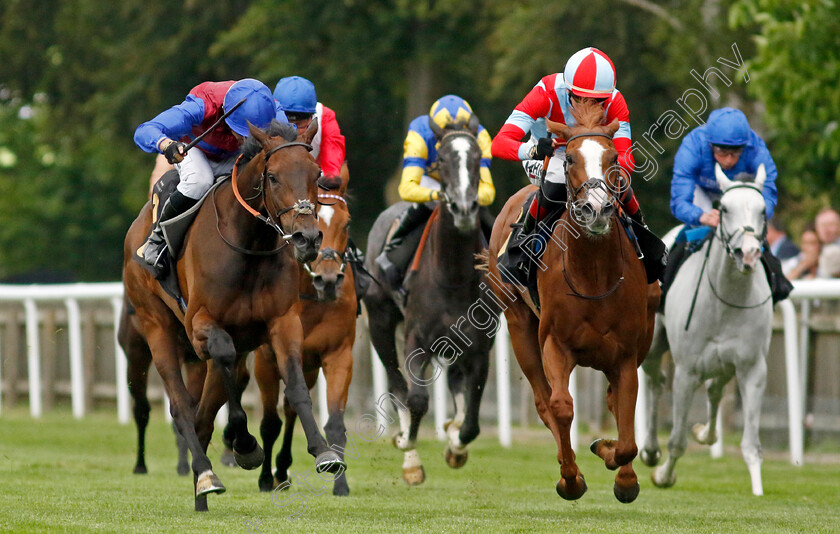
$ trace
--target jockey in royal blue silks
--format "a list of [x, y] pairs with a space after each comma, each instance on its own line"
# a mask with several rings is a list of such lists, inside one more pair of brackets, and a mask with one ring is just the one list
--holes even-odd
[[[161, 113], [151, 120], [138, 126], [134, 136], [135, 143], [146, 152], [160, 152], [175, 167], [180, 179], [176, 189], [160, 210], [149, 238], [141, 249], [145, 267], [158, 278], [165, 274], [166, 266], [165, 256], [166, 244], [160, 224], [187, 211], [211, 188], [215, 178], [231, 172], [244, 140], [249, 134], [249, 123], [260, 128], [268, 126], [273, 119], [277, 118], [274, 99], [271, 90], [261, 82], [254, 79], [244, 79], [239, 81], [205, 82], [193, 88], [183, 102]], [[244, 99], [243, 103], [210, 132], [192, 149], [185, 151], [187, 144], [207, 131], [218, 119]]]
[[[690, 243], [705, 238], [712, 229], [717, 227], [720, 221], [720, 213], [712, 204], [722, 196], [715, 175], [715, 163], [719, 165], [730, 180], [741, 174], [755, 175], [760, 165], [764, 164], [766, 177], [762, 191], [766, 206], [766, 218], [770, 221], [777, 203], [776, 166], [764, 142], [750, 127], [746, 117], [740, 110], [726, 107], [712, 111], [706, 124], [691, 131], [683, 140], [675, 158], [670, 203], [672, 214], [685, 225], [672, 248], [662, 286], [662, 301], [676, 274], [677, 269], [687, 256], [687, 250], [691, 248]], [[781, 264], [772, 254], [765, 239], [762, 255], [762, 259], [773, 293], [774, 302], [786, 297], [792, 287], [781, 272]]]

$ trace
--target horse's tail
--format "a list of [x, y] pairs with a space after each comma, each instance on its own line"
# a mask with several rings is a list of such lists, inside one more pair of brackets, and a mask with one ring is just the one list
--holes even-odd
[[475, 254], [474, 258], [476, 262], [475, 265], [475, 269], [479, 271], [485, 272], [489, 271], [489, 248], [485, 248], [480, 252]]

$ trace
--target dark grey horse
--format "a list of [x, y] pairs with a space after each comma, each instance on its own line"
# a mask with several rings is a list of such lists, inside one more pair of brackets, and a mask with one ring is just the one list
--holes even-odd
[[[445, 425], [449, 441], [445, 452], [447, 463], [452, 467], [462, 467], [467, 459], [467, 446], [479, 433], [479, 407], [488, 372], [490, 350], [498, 323], [499, 305], [486, 293], [485, 274], [475, 269], [475, 256], [484, 249], [479, 222], [477, 195], [481, 152], [475, 137], [478, 122], [474, 115], [462, 129], [435, 132], [440, 140], [438, 154], [441, 200], [428, 230], [427, 242], [417, 263], [418, 267], [406, 283], [408, 294], [404, 301], [389, 290], [382, 273], [373, 260], [381, 251], [394, 221], [409, 205], [404, 202], [391, 206], [378, 217], [368, 237], [367, 269], [381, 282], [371, 286], [364, 300], [368, 312], [371, 341], [387, 371], [390, 392], [409, 409], [399, 411], [401, 431], [394, 437], [394, 444], [405, 453], [402, 478], [411, 486], [425, 481], [425, 473], [415, 446], [420, 421], [428, 410], [430, 385], [445, 374], [455, 405], [455, 417]], [[405, 321], [405, 376], [400, 368], [395, 336], [398, 323]], [[426, 376], [435, 355], [442, 368], [432, 376]]]

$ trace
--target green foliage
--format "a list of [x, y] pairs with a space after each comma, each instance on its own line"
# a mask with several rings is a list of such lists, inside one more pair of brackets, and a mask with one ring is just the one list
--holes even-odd
[[840, 4], [829, 0], [812, 0], [801, 2], [782, 0], [740, 0], [731, 11], [731, 23], [736, 26], [758, 25], [760, 31], [755, 37], [757, 52], [749, 63], [752, 80], [749, 87], [751, 94], [762, 102], [765, 109], [764, 118], [772, 129], [773, 155], [787, 189], [810, 215], [840, 193], [840, 92], [837, 87], [840, 71]]

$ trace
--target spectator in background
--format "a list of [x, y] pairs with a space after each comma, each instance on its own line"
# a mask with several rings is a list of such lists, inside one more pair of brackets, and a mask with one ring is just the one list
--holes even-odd
[[823, 247], [818, 260], [817, 276], [820, 278], [840, 278], [840, 245], [834, 244], [828, 244]]
[[801, 252], [796, 245], [787, 235], [782, 223], [773, 217], [768, 223], [767, 232], [767, 240], [770, 246], [770, 250], [777, 258], [783, 262], [791, 258], [795, 258]]
[[840, 214], [831, 207], [827, 207], [820, 210], [817, 215], [814, 223], [816, 233], [822, 245], [833, 244], [831, 243], [840, 245]]
[[791, 280], [800, 279], [811, 279], [816, 278], [820, 254], [822, 246], [816, 232], [813, 224], [808, 224], [803, 231], [801, 236], [800, 245], [801, 251], [794, 263], [791, 259], [791, 264], [785, 272], [786, 277]]

